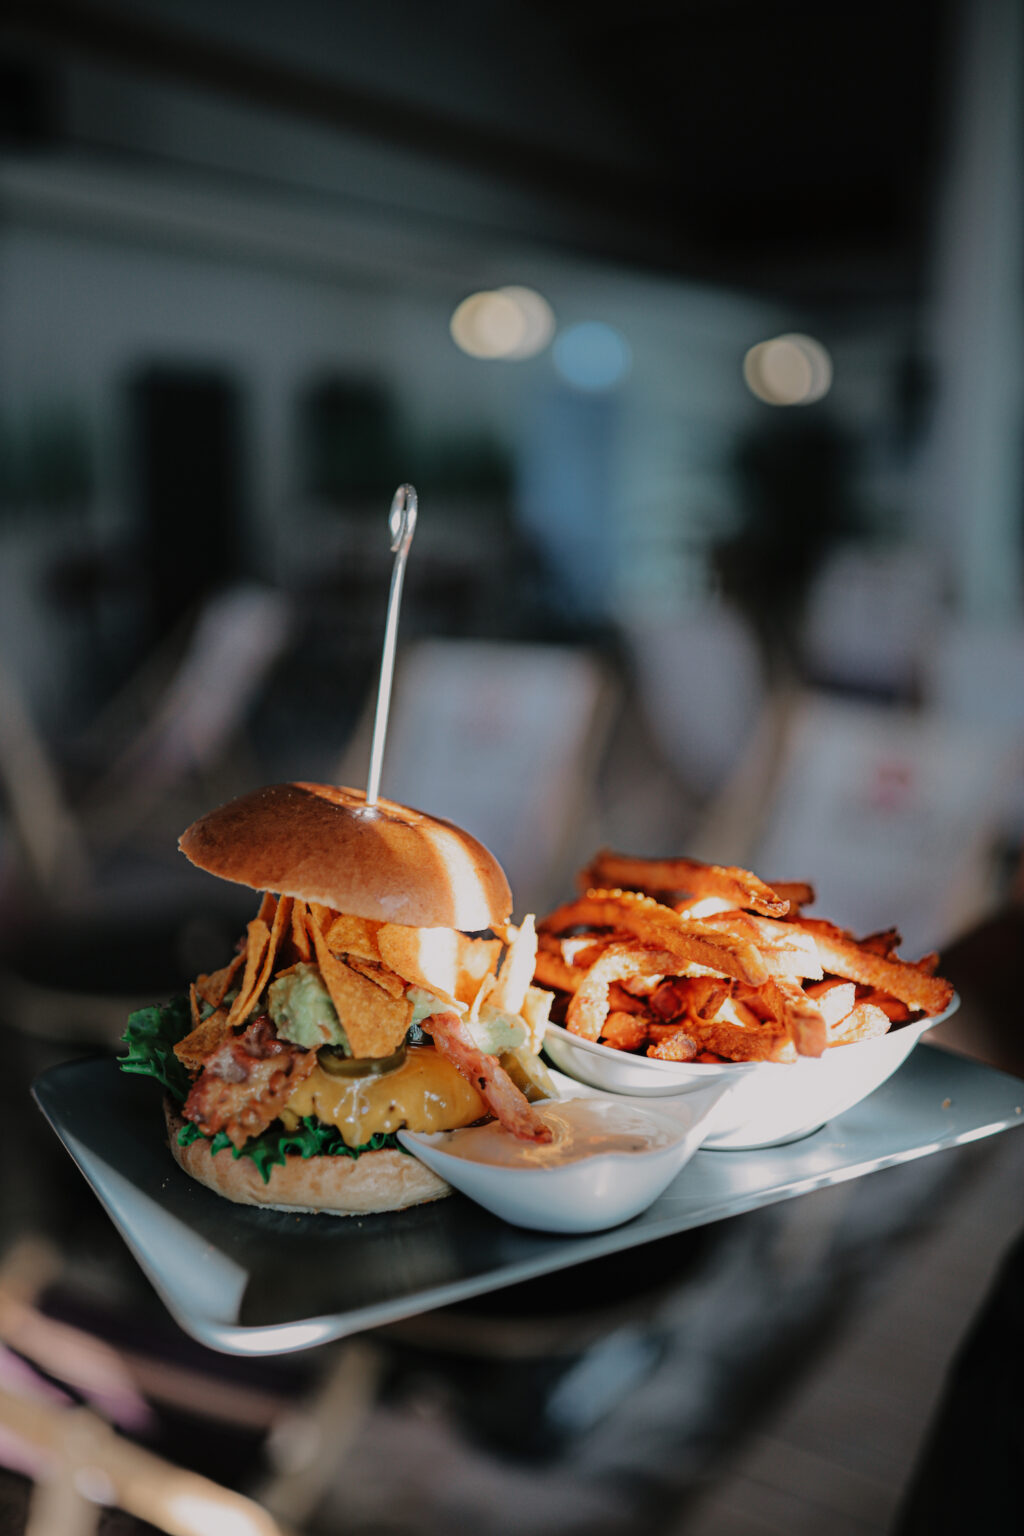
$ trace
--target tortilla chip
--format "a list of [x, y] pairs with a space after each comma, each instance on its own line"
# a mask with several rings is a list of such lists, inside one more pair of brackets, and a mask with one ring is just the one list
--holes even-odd
[[315, 902], [310, 902], [307, 907], [310, 914], [310, 932], [314, 927], [319, 928], [322, 933], [327, 931], [338, 914], [331, 908], [323, 904]]
[[[290, 925], [293, 901], [290, 897], [282, 896], [275, 907], [273, 928], [268, 931], [264, 920], [259, 917], [249, 924], [249, 942], [247, 946], [245, 978], [228, 1016], [232, 1026], [242, 1021], [249, 1013], [270, 979], [278, 946], [286, 927]], [[253, 954], [258, 953], [259, 958], [253, 963]]]
[[519, 1011], [528, 1028], [530, 1048], [535, 1052], [539, 1051], [543, 1043], [554, 994], [549, 990], [531, 985], [526, 990], [524, 1001]]
[[466, 1017], [469, 1022], [476, 1022], [480, 1016], [480, 1011], [484, 1002], [488, 1001], [490, 993], [496, 984], [496, 978], [490, 975], [485, 975], [479, 984], [477, 991], [473, 997]]
[[260, 906], [256, 916], [266, 923], [269, 929], [272, 926], [277, 907], [277, 899], [273, 893], [269, 891], [263, 893]]
[[245, 961], [245, 952], [239, 952], [227, 965], [212, 973], [200, 975], [195, 981], [195, 988], [200, 999], [215, 1008], [219, 1008], [235, 976]]
[[327, 925], [323, 925], [329, 947], [333, 953], [352, 955], [364, 960], [376, 961], [381, 958], [376, 936], [381, 924], [377, 921], [342, 914], [336, 917]]
[[427, 990], [461, 1015], [466, 1006], [457, 995], [459, 967], [459, 934], [448, 928], [422, 928], [383, 923], [377, 934], [381, 960], [409, 984]]
[[455, 997], [463, 1003], [471, 1002], [479, 991], [481, 982], [487, 977], [494, 977], [502, 947], [500, 940], [473, 939], [456, 932]]
[[517, 1014], [521, 1012], [527, 989], [532, 980], [537, 950], [537, 939], [533, 915], [529, 914], [515, 933], [503, 959], [496, 986], [489, 1000], [491, 1005], [510, 1013]]
[[403, 1041], [412, 1017], [412, 1003], [406, 999], [392, 998], [386, 991], [333, 956], [319, 927], [314, 924], [313, 935], [320, 973], [345, 1031], [354, 1057], [382, 1057], [393, 1053]]
[[258, 916], [247, 924], [247, 938], [245, 954], [245, 967], [240, 987], [229, 1013], [229, 1020], [232, 1026], [243, 1018], [248, 1010], [254, 984], [261, 968], [263, 957], [270, 942], [270, 930], [263, 919]]
[[175, 1055], [189, 1071], [201, 1071], [210, 1057], [232, 1033], [225, 1009], [220, 1009], [205, 1020], [197, 1024], [192, 1031], [174, 1046]]
[[197, 993], [197, 988], [195, 983], [191, 983], [189, 989], [189, 998], [190, 1012], [193, 1028], [197, 1027], [201, 1021], [201, 1017]]
[[379, 962], [369, 961], [352, 954], [347, 954], [341, 957], [350, 968], [382, 988], [392, 997], [405, 997], [406, 984], [401, 977]]
[[293, 903], [291, 921], [291, 937], [293, 946], [301, 961], [310, 962], [313, 958], [313, 950], [309, 929], [309, 913], [305, 902], [297, 899]]

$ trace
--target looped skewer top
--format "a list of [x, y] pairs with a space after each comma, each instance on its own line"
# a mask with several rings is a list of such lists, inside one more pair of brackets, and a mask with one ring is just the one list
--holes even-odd
[[418, 506], [417, 492], [411, 484], [402, 484], [395, 492], [389, 512], [388, 525], [391, 538], [391, 549], [395, 556], [391, 579], [366, 793], [366, 804], [369, 809], [377, 805], [390, 705], [402, 588], [406, 562], [416, 525]]

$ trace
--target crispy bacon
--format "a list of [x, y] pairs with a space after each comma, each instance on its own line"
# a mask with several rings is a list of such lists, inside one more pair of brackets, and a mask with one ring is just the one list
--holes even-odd
[[229, 1037], [208, 1059], [185, 1102], [183, 1114], [210, 1137], [223, 1130], [237, 1148], [267, 1128], [287, 1102], [297, 1084], [311, 1073], [317, 1062], [317, 1054], [277, 1038], [271, 1018], [261, 1013], [242, 1033]]
[[505, 1128], [519, 1139], [542, 1143], [551, 1141], [553, 1133], [534, 1111], [524, 1095], [494, 1057], [486, 1054], [477, 1047], [466, 1025], [453, 1013], [438, 1013], [425, 1019], [423, 1027], [431, 1032], [436, 1049], [445, 1057], [478, 1089], [488, 1108]]

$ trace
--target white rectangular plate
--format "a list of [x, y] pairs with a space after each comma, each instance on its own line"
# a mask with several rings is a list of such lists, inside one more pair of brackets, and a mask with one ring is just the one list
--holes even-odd
[[698, 1153], [647, 1211], [621, 1227], [581, 1236], [551, 1235], [514, 1228], [459, 1195], [400, 1212], [359, 1218], [295, 1215], [230, 1204], [188, 1178], [173, 1162], [164, 1141], [159, 1089], [150, 1081], [121, 1073], [111, 1058], [66, 1063], [49, 1070], [33, 1088], [38, 1103], [176, 1321], [199, 1342], [227, 1353], [262, 1355], [300, 1350], [538, 1276], [986, 1136], [1024, 1122], [1024, 1082], [923, 1044], [894, 1076], [868, 1098], [802, 1141], [764, 1151]]

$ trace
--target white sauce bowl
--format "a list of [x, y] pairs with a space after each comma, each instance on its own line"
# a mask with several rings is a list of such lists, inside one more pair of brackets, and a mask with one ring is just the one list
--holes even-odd
[[[551, 1166], [511, 1166], [473, 1161], [444, 1150], [441, 1144], [449, 1133], [429, 1134], [401, 1130], [397, 1134], [401, 1144], [458, 1190], [502, 1219], [521, 1227], [560, 1233], [582, 1233], [607, 1229], [633, 1218], [654, 1202], [696, 1152], [719, 1104], [728, 1091], [728, 1084], [706, 1082], [685, 1096], [661, 1107], [645, 1101], [640, 1108], [667, 1137], [667, 1144], [651, 1150], [601, 1153], [574, 1162]], [[588, 1097], [577, 1083], [553, 1073], [561, 1097]]]

